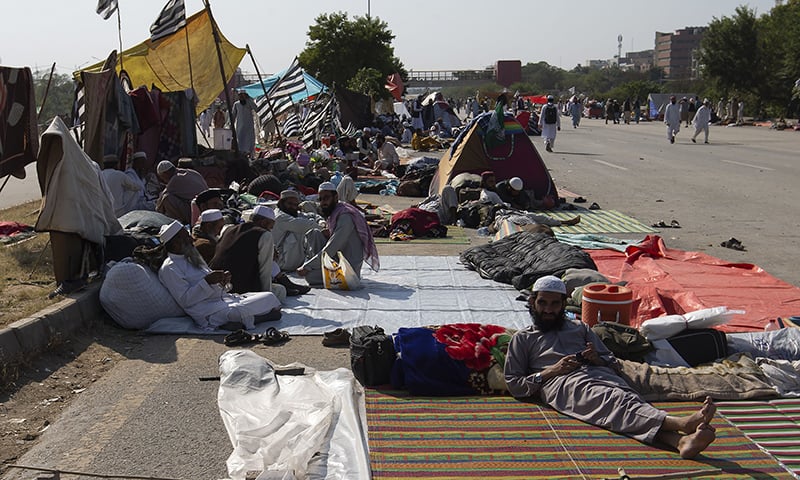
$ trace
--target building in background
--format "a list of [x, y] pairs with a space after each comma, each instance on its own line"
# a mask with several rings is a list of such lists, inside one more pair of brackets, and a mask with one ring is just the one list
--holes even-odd
[[697, 54], [704, 33], [707, 27], [687, 27], [672, 33], [655, 32], [655, 66], [663, 69], [665, 78], [672, 80], [682, 80], [698, 78]]

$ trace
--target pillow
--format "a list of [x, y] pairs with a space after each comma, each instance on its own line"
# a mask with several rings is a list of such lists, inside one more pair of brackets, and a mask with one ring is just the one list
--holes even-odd
[[101, 305], [117, 324], [127, 329], [143, 329], [148, 327], [156, 320], [167, 317], [181, 317], [186, 315], [154, 272], [140, 264], [132, 262], [119, 262], [112, 266], [106, 275], [99, 293]]

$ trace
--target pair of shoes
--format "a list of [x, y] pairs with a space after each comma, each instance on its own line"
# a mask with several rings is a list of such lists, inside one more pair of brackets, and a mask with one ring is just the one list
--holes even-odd
[[551, 146], [550, 143], [546, 143], [545, 148], [547, 152], [551, 152], [553, 151]]
[[287, 292], [287, 296], [295, 296], [302, 295], [308, 293], [311, 289], [311, 287], [306, 285], [297, 284], [291, 281], [291, 280], [286, 274], [282, 274], [274, 279], [275, 282], [285, 287]]
[[284, 331], [279, 331], [273, 327], [269, 327], [265, 332], [259, 339], [262, 344], [269, 346], [280, 344], [285, 342], [289, 340], [290, 338], [288, 333]]
[[256, 337], [245, 330], [241, 329], [229, 334], [224, 337], [224, 344], [227, 346], [235, 346], [246, 345], [258, 341]]
[[330, 347], [343, 346], [349, 346], [350, 332], [346, 329], [342, 328], [338, 328], [334, 330], [323, 334], [322, 345]]
[[670, 223], [670, 224], [665, 223], [663, 220], [659, 220], [659, 221], [651, 225], [652, 227], [659, 228], [681, 228], [681, 227], [678, 221], [673, 219]]
[[692, 143], [696, 143], [696, 142], [695, 138], [691, 138]]
[[593, 202], [589, 207], [590, 210], [599, 210], [602, 208], [595, 202]]
[[583, 197], [579, 196], [572, 201], [575, 203], [585, 203], [588, 201]]
[[730, 238], [730, 239], [721, 243], [720, 246], [740, 251], [745, 251], [745, 249], [741, 242], [733, 237]]

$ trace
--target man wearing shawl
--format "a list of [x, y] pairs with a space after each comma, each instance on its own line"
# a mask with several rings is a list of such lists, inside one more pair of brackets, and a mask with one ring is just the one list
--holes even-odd
[[340, 202], [335, 185], [329, 182], [323, 182], [319, 187], [319, 199], [321, 209], [328, 222], [329, 238], [322, 250], [304, 263], [298, 271], [298, 274], [305, 277], [309, 285], [323, 285], [322, 260], [323, 251], [334, 259], [340, 251], [360, 277], [361, 266], [364, 261], [375, 271], [379, 271], [379, 259], [372, 235], [364, 217], [357, 208], [347, 203]]

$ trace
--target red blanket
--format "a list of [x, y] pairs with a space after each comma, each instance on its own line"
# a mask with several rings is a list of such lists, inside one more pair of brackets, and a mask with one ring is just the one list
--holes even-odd
[[718, 306], [726, 306], [730, 309], [741, 309], [747, 312], [743, 315], [736, 315], [730, 322], [718, 329], [728, 332], [761, 331], [770, 320], [780, 316], [790, 316], [800, 314], [800, 289], [774, 277], [756, 265], [745, 263], [730, 263], [703, 253], [679, 250], [667, 248], [659, 236], [648, 236], [640, 245], [629, 247], [625, 254], [610, 250], [589, 250], [590, 255], [600, 271], [612, 281], [627, 281], [634, 294], [633, 313], [630, 324], [639, 327], [643, 321], [667, 314], [681, 314], [691, 311]]

